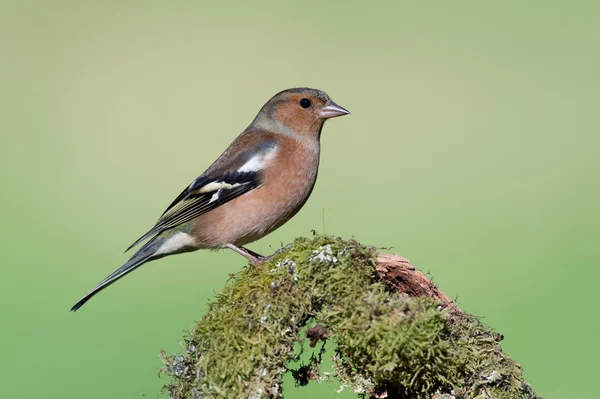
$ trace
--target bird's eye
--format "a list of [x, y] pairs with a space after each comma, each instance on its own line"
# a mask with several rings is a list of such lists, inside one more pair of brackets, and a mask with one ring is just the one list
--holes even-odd
[[300, 101], [300, 103], [301, 107], [305, 108], [309, 108], [311, 106], [311, 102], [310, 100], [306, 98], [302, 98]]

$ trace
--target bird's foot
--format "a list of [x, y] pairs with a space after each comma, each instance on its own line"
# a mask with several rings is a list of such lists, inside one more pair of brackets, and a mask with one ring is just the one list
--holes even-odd
[[270, 260], [272, 258], [280, 253], [288, 247], [281, 248], [272, 254], [268, 256], [263, 256], [259, 254], [244, 247], [238, 247], [232, 244], [228, 244], [227, 247], [231, 249], [245, 258], [254, 266], [259, 266]]

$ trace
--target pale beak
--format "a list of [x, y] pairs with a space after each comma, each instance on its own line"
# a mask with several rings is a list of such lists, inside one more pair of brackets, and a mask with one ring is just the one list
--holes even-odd
[[349, 111], [330, 100], [321, 110], [319, 117], [322, 119], [327, 119], [341, 116], [346, 115], [351, 113]]

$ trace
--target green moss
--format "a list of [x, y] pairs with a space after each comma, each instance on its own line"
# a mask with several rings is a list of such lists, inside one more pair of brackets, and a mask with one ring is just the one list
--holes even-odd
[[462, 398], [485, 399], [489, 398], [506, 399], [522, 398], [531, 399], [541, 399], [524, 380], [522, 368], [502, 351], [500, 343], [504, 336], [495, 332], [471, 315], [452, 315], [448, 321], [450, 332], [448, 339], [452, 342], [454, 355], [462, 360], [465, 366], [464, 374], [465, 378], [456, 388], [456, 398]]
[[[294, 344], [305, 339], [299, 334], [310, 318], [321, 327], [312, 338], [313, 345], [324, 332], [338, 343], [334, 360], [337, 379], [358, 393], [371, 396], [386, 391], [390, 397], [428, 398], [447, 393], [459, 398], [535, 398], [534, 392], [523, 382], [521, 368], [502, 353], [498, 343], [500, 337], [473, 318], [463, 315], [451, 317], [429, 298], [411, 299], [388, 291], [377, 279], [374, 266], [376, 255], [374, 248], [328, 236], [319, 236], [312, 239], [300, 238], [279, 255], [260, 267], [249, 267], [237, 274], [210, 305], [207, 313], [185, 338], [186, 354], [165, 357], [165, 371], [173, 380], [166, 388], [173, 398], [282, 398], [282, 378], [290, 362], [298, 359], [299, 353], [294, 350]], [[292, 373], [301, 385], [318, 376], [321, 351], [308, 365]]]

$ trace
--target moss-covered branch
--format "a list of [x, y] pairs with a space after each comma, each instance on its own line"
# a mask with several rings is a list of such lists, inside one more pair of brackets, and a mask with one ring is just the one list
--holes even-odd
[[[165, 372], [172, 380], [166, 388], [173, 398], [282, 398], [282, 377], [288, 370], [288, 363], [298, 358], [294, 343], [307, 339], [299, 333], [309, 320], [315, 325], [307, 334], [313, 348], [319, 340], [333, 339], [337, 344], [334, 360], [336, 379], [363, 396], [384, 398], [539, 398], [524, 380], [521, 367], [502, 352], [499, 343], [502, 337], [473, 317], [463, 313], [426, 277], [403, 258], [379, 255], [375, 248], [329, 236], [319, 236], [313, 239], [299, 238], [285, 250], [260, 267], [249, 267], [235, 276], [209, 307], [208, 311], [185, 338], [185, 353], [164, 358]], [[320, 352], [309, 364], [291, 373], [301, 385], [319, 377]]]

